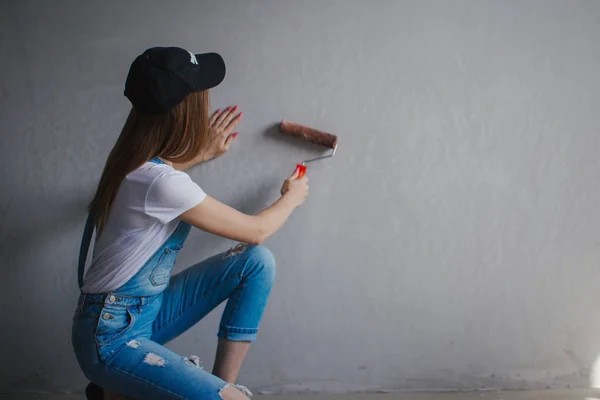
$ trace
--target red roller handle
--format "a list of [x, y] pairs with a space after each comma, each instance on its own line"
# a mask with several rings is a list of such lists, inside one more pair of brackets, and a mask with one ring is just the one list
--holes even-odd
[[307, 167], [306, 166], [306, 165], [301, 164], [297, 164], [296, 169], [297, 172], [298, 170], [298, 175], [297, 179], [299, 179], [303, 177], [305, 175]]

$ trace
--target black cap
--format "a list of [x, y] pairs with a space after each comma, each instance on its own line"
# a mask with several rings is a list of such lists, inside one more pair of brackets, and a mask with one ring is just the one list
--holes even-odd
[[154, 47], [147, 50], [136, 58], [131, 65], [125, 85], [125, 95], [131, 102], [135, 110], [143, 114], [160, 114], [168, 111], [179, 103], [190, 93], [213, 88], [222, 82], [225, 76], [226, 69], [222, 57], [216, 53], [194, 54], [184, 49], [176, 47]]

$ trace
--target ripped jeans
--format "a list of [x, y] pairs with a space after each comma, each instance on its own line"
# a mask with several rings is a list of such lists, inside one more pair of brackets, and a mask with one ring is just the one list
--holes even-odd
[[190, 267], [171, 277], [171, 272], [177, 255], [189, 230], [189, 225], [181, 221], [177, 229], [135, 276], [119, 289], [109, 293], [80, 295], [73, 322], [72, 343], [80, 366], [86, 377], [106, 390], [137, 399], [221, 399], [220, 392], [229, 384], [201, 368], [194, 357], [183, 357], [163, 346], [198, 322], [219, 304], [228, 301], [221, 319], [218, 336], [233, 341], [252, 341], [256, 339], [258, 328], [275, 278], [275, 263], [271, 252], [262, 246], [239, 245], [228, 252], [213, 257]]

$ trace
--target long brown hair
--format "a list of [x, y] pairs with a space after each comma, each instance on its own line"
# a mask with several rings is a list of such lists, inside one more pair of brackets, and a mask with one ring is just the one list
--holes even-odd
[[209, 141], [208, 124], [209, 90], [192, 93], [171, 110], [163, 114], [155, 115], [143, 115], [131, 110], [118, 139], [108, 157], [94, 197], [89, 206], [89, 210], [94, 216], [98, 235], [102, 232], [118, 190], [125, 176], [152, 158], [157, 157], [176, 163], [186, 163], [199, 156]]

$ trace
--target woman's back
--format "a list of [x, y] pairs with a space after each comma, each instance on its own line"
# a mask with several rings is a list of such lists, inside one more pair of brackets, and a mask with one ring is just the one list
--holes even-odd
[[178, 217], [182, 212], [195, 206], [204, 200], [206, 194], [185, 172], [176, 170], [167, 164], [147, 162], [127, 175], [119, 188], [103, 231], [96, 241], [91, 265], [81, 290], [86, 293], [103, 293], [115, 290], [128, 281], [175, 230], [179, 221]]

